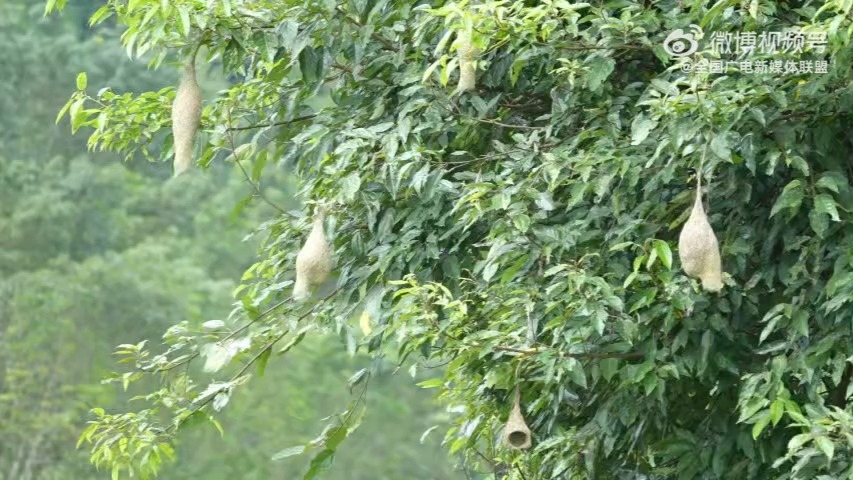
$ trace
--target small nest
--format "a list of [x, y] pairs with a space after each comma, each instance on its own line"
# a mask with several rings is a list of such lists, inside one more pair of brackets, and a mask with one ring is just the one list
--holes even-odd
[[684, 272], [689, 276], [700, 279], [704, 289], [713, 292], [719, 292], [723, 287], [721, 257], [717, 238], [710, 224], [701, 200], [701, 180], [697, 180], [697, 190], [691, 213], [688, 219], [685, 223], [679, 236], [678, 253]]
[[520, 390], [516, 387], [514, 403], [510, 414], [504, 428], [504, 443], [509, 447], [515, 449], [529, 449], [532, 445], [532, 439], [531, 432], [525, 421], [521, 410], [520, 399]]
[[326, 239], [323, 225], [325, 214], [322, 209], [318, 209], [315, 213], [312, 230], [306, 240], [296, 259], [296, 277], [293, 294], [293, 298], [299, 301], [307, 299], [310, 295], [312, 288], [322, 285], [327, 279], [332, 269], [332, 256], [331, 249]]
[[192, 163], [193, 146], [195, 137], [200, 125], [202, 110], [202, 101], [200, 88], [196, 80], [195, 67], [193, 63], [187, 63], [184, 68], [184, 73], [178, 87], [172, 107], [172, 123], [174, 156], [173, 169], [175, 177], [185, 172], [191, 167]]
[[456, 91], [461, 92], [475, 90], [476, 86], [476, 58], [479, 54], [478, 49], [472, 45], [472, 40], [469, 32], [462, 31], [457, 34], [459, 43], [457, 50], [460, 72], [459, 80]]

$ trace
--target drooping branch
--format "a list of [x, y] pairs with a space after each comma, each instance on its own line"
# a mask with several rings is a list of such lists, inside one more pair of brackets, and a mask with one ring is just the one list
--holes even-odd
[[[645, 354], [641, 352], [611, 353], [590, 352], [584, 353], [570, 353], [555, 351], [560, 356], [569, 358], [584, 359], [637, 359], [644, 358]], [[493, 350], [516, 353], [526, 356], [534, 355], [553, 350], [551, 349], [541, 349], [537, 348], [529, 349], [522, 349], [504, 346], [496, 346]]]
[[[374, 32], [370, 37], [378, 41], [382, 44], [383, 49], [396, 52], [399, 50], [391, 41]], [[343, 16], [343, 18], [347, 21], [352, 24], [359, 27], [363, 26], [361, 22], [357, 19], [350, 16], [339, 6], [334, 8]]]
[[[275, 336], [270, 340], [235, 374], [230, 378], [229, 383], [233, 383], [243, 376], [248, 370], [259, 361], [266, 351], [270, 349], [290, 332], [290, 330], [285, 330]], [[176, 430], [194, 414], [204, 409], [207, 405], [211, 403], [218, 393], [212, 393], [195, 407], [190, 413], [168, 427], [167, 431], [172, 430]], [[321, 305], [336, 293], [340, 289], [337, 289], [313, 305], [312, 307], [297, 318], [295, 322], [300, 322], [316, 311], [317, 307]]]
[[[242, 164], [238, 154], [235, 142], [233, 137], [232, 130], [227, 131], [227, 136], [236, 165], [237, 164], [247, 181], [253, 188], [258, 196], [265, 202], [281, 213], [285, 213], [285, 210], [270, 200], [263, 192], [260, 188], [259, 183], [254, 181]], [[228, 123], [230, 129], [231, 127], [231, 113], [229, 109], [228, 114]]]
[[280, 126], [287, 125], [299, 122], [304, 121], [310, 120], [317, 117], [317, 114], [311, 114], [284, 121], [274, 122], [244, 126], [238, 127], [230, 126], [226, 128], [226, 132], [241, 131], [263, 128], [276, 126]]

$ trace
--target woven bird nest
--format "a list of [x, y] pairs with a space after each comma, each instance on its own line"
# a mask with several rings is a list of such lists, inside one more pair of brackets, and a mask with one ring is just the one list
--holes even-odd
[[515, 449], [527, 449], [531, 447], [532, 443], [532, 439], [531, 432], [524, 419], [521, 408], [520, 397], [520, 389], [516, 387], [513, 406], [504, 429], [504, 443], [509, 447]]

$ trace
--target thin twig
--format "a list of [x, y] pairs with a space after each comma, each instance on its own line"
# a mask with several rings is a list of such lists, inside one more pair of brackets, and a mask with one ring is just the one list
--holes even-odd
[[185, 359], [173, 365], [166, 367], [152, 369], [145, 367], [139, 367], [138, 370], [147, 373], [160, 373], [165, 372], [189, 363], [201, 354], [197, 352]]
[[266, 351], [271, 349], [274, 345], [290, 332], [290, 330], [285, 330], [270, 341], [251, 359], [244, 366], [237, 374], [233, 376], [231, 382], [239, 378], [254, 364], [255, 364]]
[[[230, 382], [233, 382], [240, 378], [248, 369], [258, 361], [265, 351], [272, 348], [275, 344], [287, 335], [291, 331], [287, 330], [278, 335], [271, 340], [254, 356], [245, 364], [238, 373], [231, 377]], [[202, 402], [178, 423], [170, 425], [166, 430], [168, 431], [173, 429], [177, 430], [189, 417], [200, 411], [212, 401], [218, 393], [211, 395]], [[297, 322], [303, 320], [315, 311], [318, 306], [323, 302], [318, 302], [307, 311], [297, 318]], [[326, 297], [323, 300], [330, 298]]]
[[496, 120], [482, 119], [470, 117], [477, 121], [483, 123], [491, 124], [504, 127], [510, 128], [532, 130], [537, 130], [545, 127], [533, 127], [529, 126], [508, 124], [500, 122]]
[[[611, 358], [618, 359], [637, 359], [645, 357], [644, 353], [640, 352], [614, 353], [567, 353], [557, 351], [556, 353], [560, 356], [579, 359], [607, 359]], [[497, 346], [492, 348], [497, 351], [501, 351], [517, 353], [527, 356], [534, 355], [552, 350], [550, 349], [522, 349], [511, 347], [501, 346]]]
[[264, 318], [271, 313], [276, 309], [282, 305], [290, 300], [290, 298], [285, 298], [267, 309], [256, 317], [252, 319], [244, 325], [236, 330], [232, 331], [229, 335], [219, 341], [219, 343], [226, 341], [232, 338], [246, 329], [258, 321]]
[[[286, 213], [286, 211], [270, 200], [266, 196], [261, 190], [259, 184], [253, 181], [251, 177], [242, 164], [239, 157], [231, 130], [227, 130], [227, 135], [235, 161], [238, 166], [244, 175], [247, 181], [254, 189], [258, 197], [281, 213]], [[232, 125], [230, 109], [227, 113], [227, 117], [229, 128]]]
[[[389, 40], [383, 37], [375, 32], [371, 33], [371, 37], [380, 42], [385, 50], [396, 52], [400, 50]], [[334, 8], [342, 15], [344, 19], [356, 26], [361, 27], [363, 26], [359, 20], [354, 18], [350, 17], [348, 13], [343, 10], [339, 5]]]
[[229, 128], [226, 129], [227, 132], [236, 131], [241, 131], [262, 128], [274, 126], [279, 126], [286, 125], [302, 121], [310, 120], [318, 116], [318, 114], [312, 114], [299, 117], [295, 118], [291, 120], [252, 125], [240, 127], [234, 127], [230, 126], [230, 113], [229, 116]]
[[485, 456], [479, 449], [474, 446], [472, 448], [477, 455], [484, 461], [486, 462], [490, 469], [494, 472], [498, 471], [498, 467], [495, 461]]
[[[285, 298], [262, 312], [256, 317], [241, 327], [229, 334], [229, 335], [218, 342], [219, 343], [226, 341], [240, 333], [258, 321], [264, 318], [281, 306], [291, 300], [290, 298]], [[319, 300], [315, 306], [325, 303], [329, 299], [340, 291], [342, 288], [337, 288], [326, 296]]]

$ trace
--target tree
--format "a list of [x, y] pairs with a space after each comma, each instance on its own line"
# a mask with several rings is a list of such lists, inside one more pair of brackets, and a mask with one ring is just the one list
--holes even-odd
[[[11, 480], [86, 480], [105, 476], [90, 464], [87, 450], [73, 448], [92, 405], [113, 408], [153, 384], [140, 382], [127, 391], [99, 382], [114, 360], [110, 353], [116, 343], [156, 339], [178, 319], [197, 329], [206, 320], [227, 315], [240, 273], [253, 262], [259, 239], [250, 231], [274, 209], [267, 204], [242, 209], [234, 216], [231, 208], [252, 193], [238, 168], [218, 163], [204, 173], [164, 182], [171, 173], [159, 163], [113, 163], [113, 153], [85, 154], [83, 137], [69, 138], [65, 125], [51, 125], [79, 71], [86, 70], [88, 87], [97, 90], [106, 83], [117, 90], [146, 91], [176, 82], [177, 72], [167, 69], [151, 70], [127, 57], [118, 41], [120, 32], [108, 22], [88, 30], [88, 16], [99, 7], [96, 2], [78, 1], [60, 17], [43, 18], [44, 5], [14, 0], [0, 4], [0, 71], [4, 80], [0, 108], [9, 114], [0, 119], [0, 364], [0, 478]], [[267, 382], [241, 391], [221, 420], [228, 432], [224, 439], [213, 429], [184, 429], [177, 440], [182, 459], [162, 471], [170, 479], [250, 479], [295, 478], [306, 466], [304, 462], [276, 463], [264, 461], [283, 447], [312, 439], [317, 422], [346, 400], [348, 393], [341, 383], [364, 357], [350, 358], [329, 339], [315, 338], [288, 359], [287, 368], [268, 372]], [[450, 478], [452, 468], [435, 437], [421, 445], [419, 433], [439, 420], [427, 391], [413, 389], [389, 373], [373, 376], [371, 401], [375, 408], [357, 435], [372, 440], [341, 453], [331, 479]], [[276, 187], [263, 195], [285, 210], [296, 206], [287, 177], [265, 175], [265, 179]], [[225, 84], [215, 72], [200, 79], [205, 91], [214, 92]], [[262, 401], [286, 391], [287, 402]], [[394, 455], [373, 456], [374, 448], [385, 449]], [[80, 22], [87, 26], [81, 36]]]
[[[213, 332], [199, 335], [173, 328], [157, 348], [129, 345], [120, 350], [135, 371], [164, 380], [140, 409], [123, 414], [99, 411], [81, 439], [90, 443], [95, 464], [147, 477], [155, 473], [177, 432], [190, 422], [211, 420], [275, 353], [286, 353], [312, 331], [334, 331], [350, 350], [425, 362], [449, 362], [443, 377], [426, 381], [457, 413], [444, 438], [451, 452], [463, 452], [469, 465], [512, 479], [591, 478], [839, 478], [852, 476], [849, 394], [853, 298], [853, 170], [850, 166], [851, 20], [849, 2], [606, 1], [593, 4], [558, 1], [407, 2], [402, 0], [292, 1], [110, 0], [92, 16], [95, 23], [111, 17], [127, 28], [122, 39], [130, 54], [147, 56], [159, 68], [168, 59], [187, 61], [198, 49], [236, 82], [205, 102], [199, 164], [237, 162], [262, 199], [265, 175], [281, 167], [298, 179], [305, 203], [332, 205], [327, 223], [337, 262], [335, 283], [305, 305], [289, 301], [295, 255], [310, 226], [307, 213], [284, 211], [260, 226], [267, 236], [261, 260], [248, 269], [238, 293], [241, 306]], [[88, 145], [132, 157], [164, 142], [163, 160], [169, 159], [169, 105], [175, 91], [90, 94], [83, 83], [66, 106], [74, 128], [92, 128]], [[696, 175], [704, 179], [711, 222], [722, 247], [726, 286], [719, 295], [703, 291], [673, 261], [680, 226], [690, 212]], [[737, 63], [722, 74], [689, 67], [714, 58], [709, 33], [793, 31], [826, 33], [827, 47], [785, 52], [752, 51], [753, 61], [791, 60], [779, 71], [750, 73]], [[307, 479], [327, 466], [362, 414], [370, 369], [354, 375], [355, 400], [316, 440], [280, 453], [313, 455]], [[505, 449], [499, 439], [517, 387], [536, 444], [528, 453]], [[477, 52], [475, 90], [454, 93], [460, 38], [470, 35]], [[698, 51], [679, 60], [663, 48], [668, 35], [693, 23], [708, 35]], [[203, 362], [207, 375], [187, 376], [179, 365]], [[802, 67], [814, 59], [828, 61], [826, 74]], [[330, 104], [312, 101], [319, 91], [329, 94]]]

